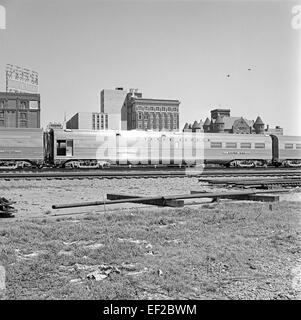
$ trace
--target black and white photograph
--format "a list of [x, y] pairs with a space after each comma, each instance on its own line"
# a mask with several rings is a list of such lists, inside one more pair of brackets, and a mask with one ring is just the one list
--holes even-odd
[[[24, 300], [68, 300], [103, 302], [98, 311], [99, 318], [175, 315], [201, 317], [202, 300], [301, 300], [301, 0], [275, 0], [8, 0], [0, 0], [0, 298], [1, 302]], [[143, 302], [143, 308], [132, 304]]]

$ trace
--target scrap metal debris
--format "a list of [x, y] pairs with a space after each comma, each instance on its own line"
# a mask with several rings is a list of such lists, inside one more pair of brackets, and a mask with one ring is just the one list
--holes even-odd
[[11, 205], [15, 203], [16, 202], [12, 202], [3, 197], [0, 197], [0, 217], [14, 217], [14, 215], [12, 215], [18, 211]]

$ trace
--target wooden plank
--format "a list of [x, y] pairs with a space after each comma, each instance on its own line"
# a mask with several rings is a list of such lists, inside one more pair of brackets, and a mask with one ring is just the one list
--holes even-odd
[[[262, 191], [258, 190], [254, 191], [242, 191], [220, 192], [200, 193], [165, 196], [142, 197], [131, 198], [131, 202], [136, 202], [138, 203], [142, 201], [157, 200], [161, 201], [168, 200], [188, 199], [195, 198], [214, 198], [243, 195], [262, 193], [271, 193], [288, 192], [282, 189], [277, 190], [270, 190], [266, 191], [266, 190]], [[128, 202], [128, 199], [116, 199], [118, 200], [98, 201], [86, 202], [66, 204], [57, 205], [53, 205], [52, 208], [55, 209], [69, 208], [89, 206], [105, 205], [114, 204], [124, 203]]]
[[[163, 197], [160, 199], [145, 200], [137, 201], [134, 202], [138, 203], [147, 204], [160, 206], [177, 207], [183, 207], [184, 205], [184, 200], [173, 200], [166, 199]], [[107, 199], [111, 200], [128, 199], [129, 199], [127, 202], [131, 202], [130, 199], [139, 198], [139, 197], [131, 195], [119, 194], [107, 194]]]
[[[257, 194], [239, 194], [233, 195], [225, 193], [223, 196], [213, 197], [213, 200], [216, 201], [220, 198], [221, 198], [240, 200], [258, 201], [267, 202], [275, 202], [279, 201], [279, 196], [277, 195]], [[199, 193], [199, 191], [191, 191], [192, 195], [193, 194]], [[269, 191], [265, 191], [265, 193], [269, 193]], [[206, 194], [206, 192], [203, 192], [203, 194]]]

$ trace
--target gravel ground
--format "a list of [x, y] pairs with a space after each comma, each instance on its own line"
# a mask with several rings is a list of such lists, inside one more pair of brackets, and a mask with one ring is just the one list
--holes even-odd
[[[111, 205], [105, 208], [101, 206], [53, 210], [51, 208], [53, 204], [58, 204], [93, 201], [101, 201], [106, 199], [106, 194], [111, 193], [119, 193], [150, 196], [156, 196], [190, 193], [191, 190], [210, 191], [230, 190], [216, 187], [211, 187], [204, 183], [199, 182], [197, 178], [191, 177], [185, 178], [158, 178], [136, 179], [112, 179], [52, 180], [16, 180], [8, 181], [0, 180], [0, 196], [16, 202], [14, 206], [18, 211], [16, 218], [45, 216], [45, 214], [56, 214], [61, 215], [71, 213], [84, 213], [97, 212], [107, 210], [115, 210], [121, 208], [144, 207], [146, 205], [133, 204]], [[297, 188], [286, 194], [280, 194], [280, 200], [291, 201], [301, 201], [301, 193], [292, 191], [301, 191]], [[194, 204], [194, 201], [189, 202]]]

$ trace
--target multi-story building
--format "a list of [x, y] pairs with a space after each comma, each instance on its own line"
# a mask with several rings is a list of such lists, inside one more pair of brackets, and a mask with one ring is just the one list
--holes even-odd
[[127, 115], [126, 111], [124, 107], [127, 96], [128, 93], [122, 87], [118, 87], [114, 90], [110, 89], [103, 89], [100, 94], [100, 112], [108, 114], [109, 129], [116, 130], [127, 130], [127, 118], [126, 120]]
[[100, 102], [100, 111], [108, 113], [109, 121], [109, 129], [118, 130], [147, 130], [170, 131], [178, 131], [179, 127], [179, 106], [180, 102], [178, 100], [152, 99], [143, 98], [141, 92], [138, 92], [138, 89], [130, 89], [128, 93], [123, 88], [119, 87], [114, 90], [110, 90], [106, 89], [101, 91]]
[[270, 134], [270, 133], [282, 135], [284, 130], [278, 126], [272, 129], [267, 124], [267, 128], [265, 130], [265, 125], [259, 115], [255, 121], [246, 119], [242, 117], [230, 117], [230, 109], [215, 109], [211, 111], [211, 120], [207, 117], [203, 125], [202, 120], [198, 124], [196, 120], [193, 125], [186, 123], [184, 127], [183, 131], [190, 131], [195, 132], [200, 131], [218, 133], [246, 134]]
[[15, 128], [40, 128], [40, 94], [25, 93], [0, 92], [0, 127]]
[[108, 114], [104, 113], [88, 112], [80, 112], [75, 114], [72, 118], [66, 122], [66, 128], [69, 129], [73, 129], [92, 130], [103, 130], [108, 129]]
[[129, 95], [127, 101], [127, 130], [145, 130], [168, 131], [179, 131], [179, 106], [180, 102], [177, 100], [155, 99], [148, 99], [140, 97]]

